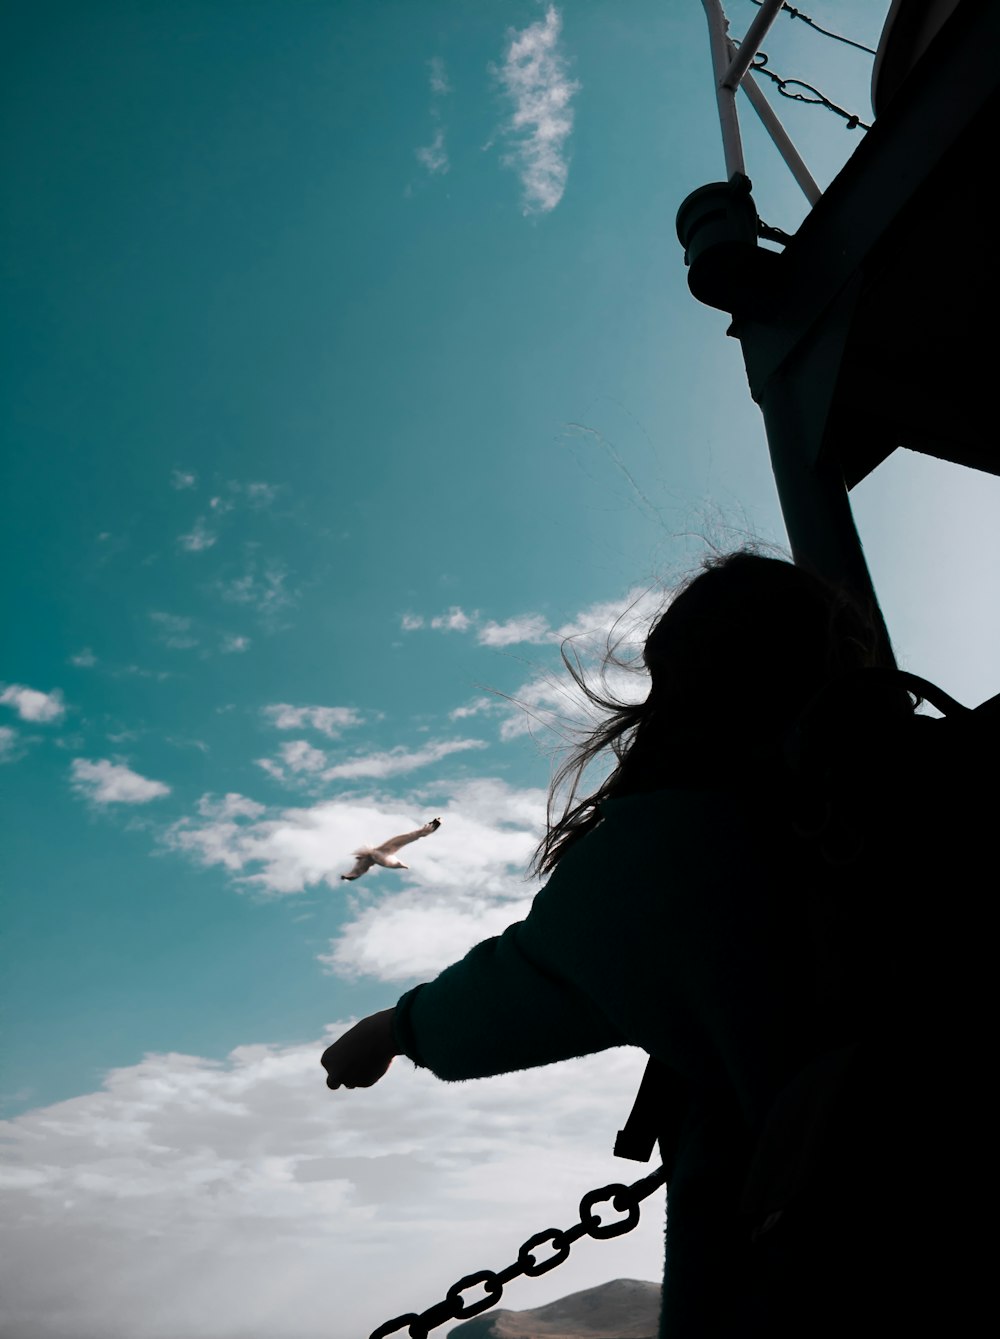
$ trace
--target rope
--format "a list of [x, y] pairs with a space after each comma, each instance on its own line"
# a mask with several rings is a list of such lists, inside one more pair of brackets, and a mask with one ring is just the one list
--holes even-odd
[[[875, 50], [865, 45], [823, 27], [801, 11], [790, 4], [785, 3], [782, 7], [783, 12], [787, 13], [792, 19], [800, 19], [815, 30], [826, 36], [874, 56], [877, 54]], [[751, 0], [757, 7], [761, 7], [765, 0]]]

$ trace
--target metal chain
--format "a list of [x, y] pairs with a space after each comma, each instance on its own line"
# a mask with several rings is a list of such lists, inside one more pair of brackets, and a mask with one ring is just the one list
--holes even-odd
[[[875, 50], [865, 45], [823, 27], [815, 22], [812, 18], [790, 4], [786, 3], [782, 5], [782, 11], [788, 14], [792, 19], [799, 19], [818, 32], [830, 38], [872, 55], [877, 55]], [[763, 6], [764, 0], [751, 0], [758, 7]]]
[[[590, 1191], [580, 1201], [579, 1221], [569, 1229], [548, 1228], [527, 1239], [520, 1247], [515, 1262], [500, 1271], [480, 1270], [466, 1275], [449, 1288], [444, 1299], [421, 1313], [408, 1313], [389, 1320], [372, 1332], [369, 1339], [384, 1339], [405, 1329], [411, 1339], [427, 1339], [430, 1330], [453, 1319], [468, 1319], [499, 1303], [505, 1285], [519, 1276], [537, 1277], [556, 1267], [568, 1258], [571, 1246], [585, 1235], [598, 1239], [613, 1238], [631, 1230], [639, 1223], [641, 1202], [666, 1182], [666, 1168], [662, 1167], [628, 1186], [616, 1183]], [[604, 1224], [595, 1210], [608, 1201], [624, 1217]], [[486, 1289], [486, 1295], [474, 1301], [464, 1301], [462, 1293], [478, 1285]], [[551, 1254], [539, 1261], [534, 1253], [546, 1244], [551, 1247]]]
[[[811, 104], [822, 105], [845, 119], [848, 129], [861, 128], [865, 130], [871, 129], [870, 124], [864, 122], [855, 114], [850, 113], [830, 100], [819, 90], [804, 81], [796, 79], [784, 79], [767, 67], [768, 57], [765, 52], [759, 50], [750, 66], [750, 72], [764, 75], [776, 84], [780, 94], [793, 100]], [[809, 97], [802, 93], [788, 92], [793, 85], [806, 90], [816, 96]]]

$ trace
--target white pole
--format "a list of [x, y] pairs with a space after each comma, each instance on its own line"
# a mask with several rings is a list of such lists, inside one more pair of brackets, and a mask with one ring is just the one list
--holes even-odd
[[815, 205], [823, 193], [797, 151], [767, 98], [751, 74], [746, 73], [742, 81], [743, 89], [790, 171], [811, 205]]
[[702, 0], [708, 24], [717, 101], [723, 144], [727, 180], [731, 180], [736, 174], [745, 175], [745, 166], [735, 99], [735, 87], [729, 88], [724, 87], [724, 80], [731, 63], [727, 20], [720, 0]]
[[731, 57], [721, 81], [722, 86], [735, 91], [758, 51], [766, 34], [782, 8], [784, 0], [765, 0], [738, 49]]

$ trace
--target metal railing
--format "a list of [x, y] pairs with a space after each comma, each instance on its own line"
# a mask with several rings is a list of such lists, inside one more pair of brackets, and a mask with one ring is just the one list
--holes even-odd
[[806, 166], [765, 95], [751, 73], [751, 66], [768, 31], [783, 7], [784, 0], [765, 0], [738, 47], [729, 35], [729, 23], [720, 0], [703, 0], [708, 26], [727, 179], [746, 173], [736, 100], [737, 89], [742, 88], [791, 173], [812, 206], [820, 199], [822, 191]]

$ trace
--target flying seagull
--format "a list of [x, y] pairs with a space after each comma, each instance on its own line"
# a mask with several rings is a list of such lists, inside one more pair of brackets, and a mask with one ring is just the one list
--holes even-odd
[[354, 880], [360, 877], [375, 864], [394, 869], [405, 869], [410, 868], [395, 857], [394, 853], [406, 844], [430, 835], [438, 829], [441, 823], [440, 818], [435, 818], [416, 830], [390, 838], [377, 847], [362, 847], [355, 851], [356, 861], [351, 871], [340, 876], [342, 880]]

